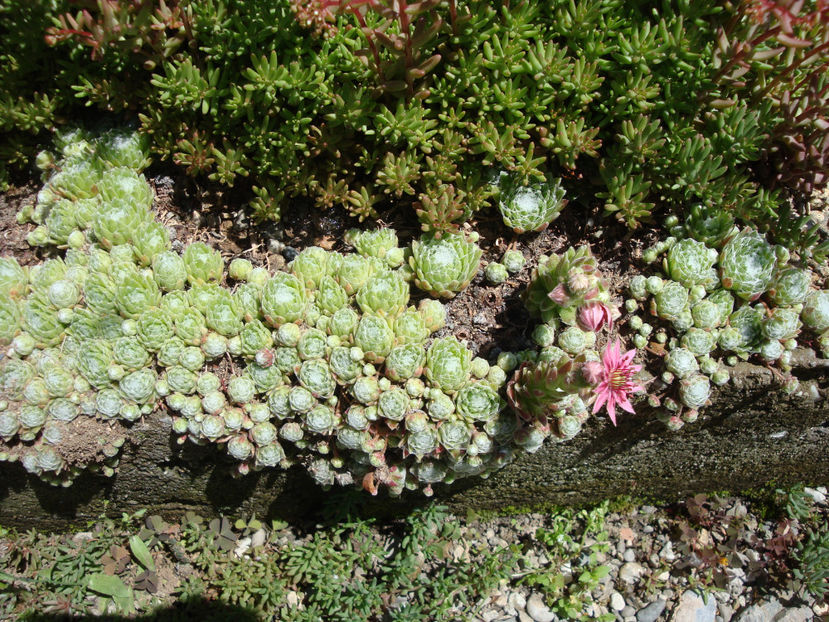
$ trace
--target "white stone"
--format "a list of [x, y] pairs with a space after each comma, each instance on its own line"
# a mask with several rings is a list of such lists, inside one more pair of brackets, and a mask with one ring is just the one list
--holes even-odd
[[235, 548], [234, 553], [236, 557], [240, 558], [244, 556], [246, 552], [250, 549], [251, 543], [251, 537], [245, 537], [239, 539]]
[[715, 622], [716, 610], [717, 608], [716, 601], [713, 597], [709, 597], [706, 602], [695, 592], [691, 590], [686, 590], [681, 596], [678, 604], [673, 611], [671, 619], [672, 622]]
[[825, 505], [827, 498], [825, 493], [813, 488], [805, 487], [803, 490], [805, 494], [809, 495], [813, 499], [815, 503]]
[[626, 604], [624, 599], [619, 592], [612, 592], [610, 600], [610, 607], [616, 611], [620, 611], [625, 608]]
[[626, 583], [634, 583], [643, 575], [645, 571], [644, 567], [636, 562], [628, 562], [621, 566], [619, 573], [619, 579]]
[[526, 611], [535, 622], [552, 622], [556, 620], [556, 616], [547, 606], [543, 601], [540, 595], [534, 593], [526, 600]]
[[760, 601], [738, 612], [733, 618], [734, 622], [769, 622], [775, 619], [776, 615], [783, 610], [783, 605], [777, 600]]
[[267, 532], [261, 528], [251, 535], [251, 546], [254, 548], [261, 546], [264, 544], [267, 538]]
[[513, 608], [517, 610], [521, 610], [525, 609], [526, 601], [525, 597], [521, 594], [517, 592], [512, 592], [508, 598], [508, 602]]

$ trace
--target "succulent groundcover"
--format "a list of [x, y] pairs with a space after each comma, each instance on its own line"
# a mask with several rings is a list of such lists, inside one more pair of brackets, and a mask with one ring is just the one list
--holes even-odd
[[[486, 476], [525, 452], [536, 452], [546, 440], [565, 441], [574, 437], [591, 415], [616, 419], [642, 405], [674, 430], [696, 419], [709, 400], [711, 386], [729, 382], [729, 366], [750, 356], [776, 367], [787, 391], [797, 390], [790, 357], [802, 334], [829, 356], [829, 291], [817, 287], [818, 276], [784, 247], [771, 245], [761, 233], [734, 225], [715, 239], [698, 234], [695, 220], [669, 222], [671, 235], [644, 252], [646, 273], [633, 277], [623, 305], [587, 245], [539, 259], [523, 298], [529, 313], [539, 321], [532, 334], [536, 349], [500, 353], [495, 361], [479, 358], [455, 336], [434, 336], [446, 323], [445, 301], [462, 291], [483, 267], [475, 234], [430, 232], [402, 248], [393, 229], [351, 230], [344, 241], [355, 250], [344, 254], [313, 246], [303, 249], [283, 270], [272, 272], [243, 258], [227, 259], [202, 241], [172, 251], [168, 230], [153, 217], [153, 190], [140, 171], [150, 162], [140, 137], [116, 130], [97, 136], [74, 129], [58, 134], [54, 150], [37, 156], [46, 181], [34, 204], [23, 207], [18, 220], [35, 223], [28, 242], [49, 251], [48, 259], [24, 268], [12, 257], [0, 257], [0, 343], [8, 346], [0, 363], [0, 456], [53, 484], [68, 485], [85, 467], [112, 476], [130, 425], [160, 409], [166, 410], [179, 441], [221, 445], [238, 463], [238, 472], [301, 464], [320, 485], [356, 485], [374, 493], [385, 487], [392, 495], [470, 476]], [[542, 230], [564, 205], [558, 181], [547, 186], [505, 190], [504, 222], [514, 229], [523, 209], [530, 223], [519, 231]], [[484, 268], [485, 279], [498, 284], [525, 268], [523, 254], [510, 250]], [[660, 351], [665, 369], [645, 385], [638, 350]], [[94, 430], [86, 452], [67, 451], [81, 429]], [[631, 345], [624, 346], [618, 333], [621, 322]], [[413, 286], [420, 290], [419, 303], [412, 302]]]

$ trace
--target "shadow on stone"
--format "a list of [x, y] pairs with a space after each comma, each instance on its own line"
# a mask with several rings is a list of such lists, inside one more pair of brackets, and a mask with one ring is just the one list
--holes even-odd
[[157, 609], [153, 612], [142, 616], [94, 615], [81, 615], [34, 613], [25, 614], [19, 618], [20, 622], [174, 622], [188, 622], [196, 620], [203, 622], [226, 622], [230, 620], [237, 622], [257, 622], [262, 618], [252, 610], [202, 598], [194, 598], [179, 600], [171, 607]]

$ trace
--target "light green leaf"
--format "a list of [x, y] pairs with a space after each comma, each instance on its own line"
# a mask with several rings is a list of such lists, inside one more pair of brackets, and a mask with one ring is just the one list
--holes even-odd
[[148, 571], [155, 571], [155, 566], [154, 561], [148, 548], [138, 535], [133, 535], [129, 541], [130, 548], [134, 556], [141, 565]]
[[132, 589], [125, 584], [119, 577], [101, 573], [90, 575], [87, 586], [90, 590], [111, 597], [119, 609], [126, 613], [134, 613], [134, 598]]
[[610, 570], [608, 566], [603, 565], [596, 567], [593, 571], [593, 576], [597, 581], [600, 580], [609, 574]]
[[113, 598], [118, 597], [123, 598], [131, 596], [132, 591], [119, 577], [102, 573], [90, 575], [87, 586], [90, 590]]

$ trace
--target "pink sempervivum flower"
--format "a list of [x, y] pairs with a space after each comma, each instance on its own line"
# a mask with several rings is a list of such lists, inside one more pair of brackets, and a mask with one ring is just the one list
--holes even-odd
[[580, 307], [577, 316], [578, 322], [583, 329], [593, 332], [597, 332], [601, 330], [603, 326], [607, 325], [609, 331], [613, 325], [613, 311], [609, 306], [601, 302], [594, 301]]
[[602, 357], [603, 368], [601, 376], [601, 380], [594, 390], [597, 398], [594, 404], [592, 413], [597, 413], [604, 405], [612, 422], [616, 426], [616, 406], [621, 407], [625, 412], [633, 413], [634, 411], [629, 399], [630, 394], [645, 390], [633, 378], [634, 374], [641, 369], [641, 365], [630, 363], [637, 352], [634, 348], [622, 354], [619, 339], [605, 347]]

